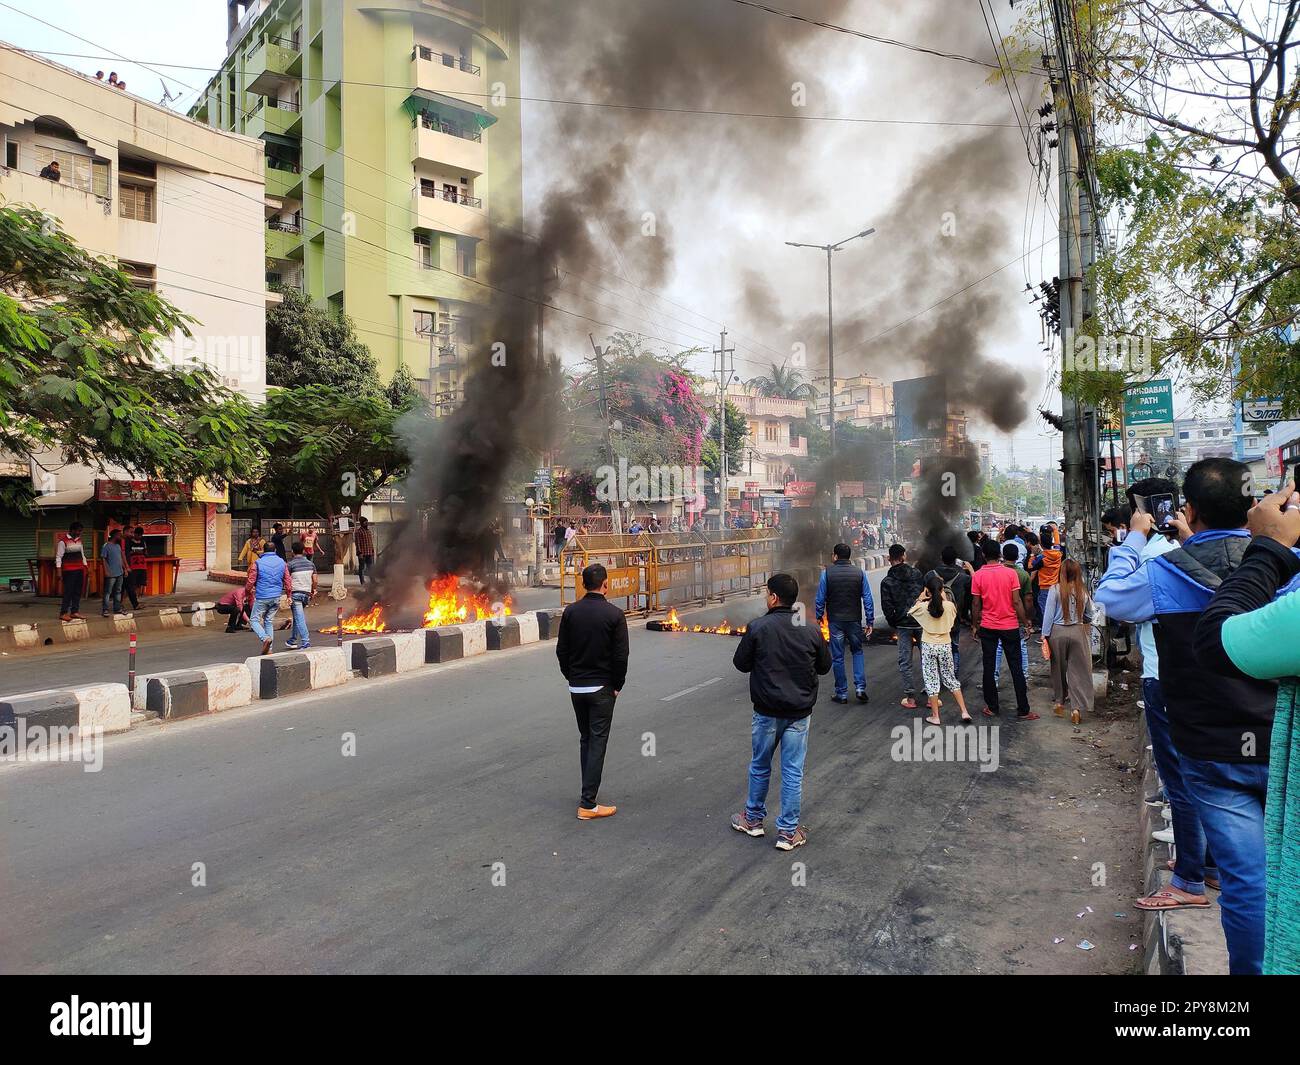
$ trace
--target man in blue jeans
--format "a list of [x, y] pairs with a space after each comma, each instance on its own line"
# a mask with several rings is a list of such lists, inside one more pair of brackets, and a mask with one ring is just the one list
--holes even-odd
[[303, 650], [310, 647], [310, 636], [305, 613], [306, 607], [316, 595], [318, 587], [318, 579], [314, 563], [305, 553], [305, 543], [296, 540], [291, 546], [292, 554], [288, 562], [288, 568], [291, 586], [291, 606], [293, 622], [293, 633], [286, 645], [291, 650]]
[[802, 784], [810, 715], [818, 697], [818, 677], [831, 671], [831, 656], [818, 626], [808, 624], [803, 614], [795, 615], [793, 608], [798, 596], [798, 583], [790, 574], [777, 573], [768, 580], [767, 614], [751, 623], [738, 646], [732, 662], [738, 670], [750, 674], [752, 756], [748, 777], [748, 796], [744, 811], [731, 816], [732, 829], [756, 837], [763, 836], [772, 758], [779, 744], [781, 759], [781, 807], [777, 822], [776, 848], [787, 851], [807, 843], [807, 828], [800, 823]]
[[841, 704], [848, 704], [847, 679], [844, 660], [845, 643], [847, 639], [852, 659], [856, 697], [861, 704], [869, 701], [866, 689], [863, 643], [873, 632], [874, 606], [866, 573], [851, 562], [851, 547], [841, 542], [833, 548], [834, 562], [822, 572], [815, 601], [816, 616], [819, 623], [826, 616], [828, 624], [835, 690], [832, 701]]
[[246, 600], [251, 600], [253, 605], [250, 614], [250, 626], [262, 642], [262, 655], [270, 654], [273, 648], [275, 618], [281, 595], [291, 593], [292, 587], [287, 563], [276, 554], [270, 541], [262, 543], [262, 553], [251, 560], [246, 579]]
[[1168, 720], [1183, 779], [1196, 807], [1221, 880], [1220, 910], [1232, 974], [1260, 974], [1263, 968], [1266, 880], [1264, 813], [1272, 723], [1277, 691], [1275, 682], [1221, 675], [1208, 668], [1195, 651], [1195, 626], [1220, 583], [1239, 566], [1251, 539], [1245, 523], [1251, 503], [1249, 469], [1242, 463], [1223, 457], [1201, 459], [1190, 468], [1183, 485], [1184, 507], [1170, 523], [1182, 546], [1143, 562], [1142, 551], [1156, 531], [1153, 516], [1143, 511], [1132, 515], [1124, 541], [1111, 549], [1110, 562], [1094, 597], [1113, 619], [1138, 623], [1154, 620], [1160, 684], [1169, 707]]

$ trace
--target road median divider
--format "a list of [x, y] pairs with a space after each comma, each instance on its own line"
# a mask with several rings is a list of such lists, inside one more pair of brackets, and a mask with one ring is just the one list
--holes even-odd
[[103, 684], [65, 689], [51, 689], [0, 698], [0, 726], [13, 726], [18, 717], [31, 724], [47, 727], [75, 727], [82, 733], [100, 728], [106, 733], [127, 731], [131, 724], [131, 701], [125, 684]]

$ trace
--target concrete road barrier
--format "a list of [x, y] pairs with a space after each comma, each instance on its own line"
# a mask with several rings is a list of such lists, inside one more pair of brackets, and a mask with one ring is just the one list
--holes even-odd
[[41, 645], [41, 637], [36, 624], [18, 624], [11, 627], [0, 627], [0, 650], [24, 650]]
[[486, 653], [488, 648], [487, 639], [487, 621], [477, 621], [456, 626], [462, 631], [463, 652], [462, 656], [467, 658]]
[[180, 670], [152, 675], [145, 679], [145, 709], [168, 721], [250, 705], [253, 697], [252, 675], [245, 664], [233, 663], [209, 666], [191, 670]]
[[82, 734], [100, 727], [105, 733], [126, 731], [131, 726], [131, 702], [125, 684], [105, 684], [68, 689], [53, 689], [0, 698], [0, 726], [13, 726], [20, 717], [30, 724], [45, 727], [77, 727]]
[[518, 617], [511, 616], [500, 619], [491, 619], [486, 622], [486, 646], [488, 650], [501, 650], [519, 647], [521, 643], [521, 632]]
[[396, 672], [400, 673], [423, 667], [426, 663], [426, 653], [427, 643], [423, 630], [391, 634], [390, 638], [394, 645], [396, 664]]
[[250, 677], [252, 698], [257, 699], [271, 699], [318, 689], [333, 687], [350, 681], [354, 678], [349, 648], [326, 647], [282, 652], [264, 656], [254, 656], [247, 659], [243, 667]]
[[558, 636], [558, 631], [563, 609], [552, 610], [539, 610], [534, 612], [538, 626], [538, 638], [543, 641], [554, 639]]
[[47, 635], [53, 635], [57, 643], [76, 643], [90, 639], [92, 634], [89, 626], [88, 619], [75, 619], [70, 621], [56, 621], [53, 630], [47, 628]]
[[425, 641], [425, 662], [431, 664], [438, 664], [458, 660], [464, 657], [464, 634], [461, 626], [443, 626], [422, 631]]
[[397, 673], [397, 660], [396, 647], [392, 637], [385, 636], [354, 640], [350, 643], [353, 670], [360, 672], [362, 676], [367, 678]]
[[527, 612], [515, 616], [518, 626], [521, 646], [539, 642], [540, 638], [540, 624], [535, 612]]

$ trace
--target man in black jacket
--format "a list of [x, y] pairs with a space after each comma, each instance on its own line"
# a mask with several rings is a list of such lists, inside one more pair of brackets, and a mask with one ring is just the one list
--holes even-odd
[[798, 583], [790, 574], [777, 573], [768, 580], [768, 613], [750, 624], [732, 659], [737, 670], [750, 674], [750, 693], [754, 711], [751, 725], [752, 745], [747, 804], [743, 812], [732, 815], [732, 828], [751, 836], [763, 836], [772, 758], [779, 743], [781, 754], [781, 812], [777, 819], [777, 848], [788, 851], [807, 842], [807, 828], [799, 823], [804, 762], [806, 754], [809, 718], [818, 696], [818, 677], [831, 671], [831, 655], [818, 627], [807, 623], [802, 613], [795, 615], [793, 607], [798, 595]]
[[901, 703], [904, 708], [913, 709], [917, 708], [912, 664], [914, 647], [920, 646], [920, 624], [908, 614], [924, 588], [923, 577], [919, 570], [907, 562], [904, 545], [895, 543], [889, 549], [890, 568], [881, 583], [881, 600], [886, 619], [896, 632], [898, 643], [898, 665], [904, 694]]
[[629, 654], [628, 628], [623, 611], [607, 601], [608, 575], [605, 567], [597, 562], [583, 569], [584, 598], [566, 609], [561, 618], [556, 650], [562, 674], [568, 682], [580, 735], [580, 760], [582, 775], [582, 792], [576, 816], [584, 820], [608, 817], [616, 813], [617, 807], [600, 805], [596, 802], [616, 699], [625, 683]]

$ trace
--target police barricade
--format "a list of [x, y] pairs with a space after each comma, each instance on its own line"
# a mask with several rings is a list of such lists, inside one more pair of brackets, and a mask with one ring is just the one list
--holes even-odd
[[599, 562], [607, 568], [610, 586], [607, 598], [611, 600], [624, 599], [624, 609], [629, 612], [648, 609], [648, 572], [652, 564], [653, 546], [647, 534], [591, 533], [577, 536], [565, 546], [561, 554], [561, 606], [572, 603], [583, 597], [582, 572], [588, 565]]
[[771, 529], [730, 529], [700, 535], [707, 540], [707, 566], [706, 575], [709, 587], [709, 596], [721, 598], [734, 594], [747, 594], [764, 585], [775, 570], [779, 553], [780, 539]]
[[703, 602], [709, 597], [708, 565], [709, 545], [703, 535], [690, 532], [663, 532], [647, 535], [653, 546], [647, 586], [650, 610], [666, 610], [678, 605], [693, 602]]

